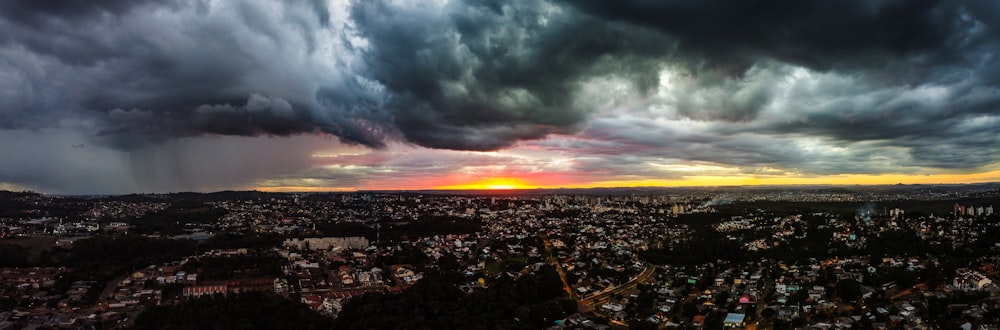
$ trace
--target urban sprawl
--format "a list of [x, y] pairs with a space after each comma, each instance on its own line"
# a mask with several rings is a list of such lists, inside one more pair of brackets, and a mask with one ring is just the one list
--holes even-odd
[[424, 281], [442, 281], [468, 296], [555, 270], [558, 306], [534, 318], [514, 312], [497, 316], [534, 329], [636, 328], [997, 329], [1000, 325], [1000, 288], [994, 283], [1000, 273], [1000, 192], [997, 185], [896, 187], [650, 190], [453, 192], [378, 192], [291, 194], [244, 192], [110, 196], [52, 196], [32, 193], [0, 192], [0, 329], [43, 328], [96, 329], [134, 327], [151, 308], [187, 304], [198, 299], [258, 292], [304, 306], [334, 323], [374, 300], [360, 298], [401, 296]]

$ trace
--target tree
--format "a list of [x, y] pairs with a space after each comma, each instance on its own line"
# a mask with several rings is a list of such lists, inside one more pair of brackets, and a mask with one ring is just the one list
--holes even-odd
[[856, 280], [847, 278], [849, 279], [843, 279], [838, 282], [835, 288], [837, 295], [842, 301], [847, 302], [854, 302], [861, 298], [862, 294], [861, 285]]
[[656, 323], [645, 320], [633, 320], [629, 322], [629, 329], [650, 330], [654, 330], [658, 329], [658, 324]]
[[761, 316], [765, 319], [771, 319], [775, 317], [776, 316], [776, 312], [773, 308], [769, 307], [767, 308], [766, 308], [762, 311]]
[[[337, 328], [380, 328], [486, 329], [507, 328], [534, 329], [550, 327], [555, 320], [563, 318], [576, 310], [575, 301], [562, 299], [562, 285], [553, 267], [543, 267], [537, 273], [524, 275], [515, 281], [505, 275], [489, 279], [487, 288], [464, 294], [446, 277], [439, 274], [431, 273], [404, 292], [397, 294], [369, 294], [352, 300], [346, 305], [336, 321]], [[370, 315], [380, 315], [376, 319]]]
[[451, 255], [445, 255], [437, 259], [436, 263], [441, 271], [448, 273], [459, 271], [461, 266], [458, 262], [455, 256]]
[[172, 305], [153, 306], [139, 315], [134, 325], [134, 329], [327, 329], [331, 327], [330, 321], [322, 316], [310, 310], [304, 305], [288, 301], [284, 298], [271, 293], [255, 292], [245, 292], [245, 293], [214, 296], [204, 296]]
[[13, 244], [0, 244], [0, 267], [23, 267], [28, 265], [28, 253], [20, 246]]

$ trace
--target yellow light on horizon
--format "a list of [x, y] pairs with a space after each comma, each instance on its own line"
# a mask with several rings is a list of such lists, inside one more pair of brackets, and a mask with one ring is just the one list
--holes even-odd
[[338, 187], [316, 186], [269, 186], [267, 187], [255, 187], [252, 189], [263, 192], [282, 193], [300, 193], [323, 192], [353, 192], [359, 190], [352, 187]]
[[434, 187], [434, 189], [449, 190], [502, 190], [525, 189], [532, 189], [537, 187], [518, 178], [502, 177], [497, 177], [495, 178], [490, 178], [470, 183], [440, 186]]
[[[542, 180], [535, 183], [516, 177], [492, 177], [468, 180], [467, 183], [435, 184], [419, 183], [408, 187], [369, 185], [363, 185], [356, 187], [336, 187], [312, 185], [308, 182], [298, 182], [286, 185], [276, 183], [254, 188], [262, 191], [281, 192], [381, 190], [433, 189], [440, 190], [510, 190], [525, 189], [586, 188], [643, 187], [694, 187], [719, 186], [811, 185], [876, 185], [899, 184], [963, 184], [987, 182], [1000, 182], [1000, 170], [989, 170], [984, 172], [968, 173], [905, 174], [896, 173], [878, 174], [843, 174], [812, 176], [798, 175], [691, 175], [667, 179], [618, 179], [578, 182], [564, 182], [560, 180]], [[441, 180], [445, 182], [463, 182], [452, 178]], [[435, 178], [428, 178], [428, 182], [434, 182]]]

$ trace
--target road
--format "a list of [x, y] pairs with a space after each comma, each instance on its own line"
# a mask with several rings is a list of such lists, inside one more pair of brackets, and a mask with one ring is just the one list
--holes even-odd
[[[647, 266], [641, 273], [627, 282], [619, 286], [611, 287], [579, 301], [581, 308], [581, 312], [591, 312], [599, 316], [606, 317], [595, 308], [599, 305], [609, 301], [612, 297], [632, 291], [640, 284], [649, 280], [655, 272], [656, 267], [652, 266]], [[628, 323], [621, 320], [609, 319], [610, 325], [628, 328]]]
[[[633, 290], [641, 283], [648, 281], [655, 273], [656, 267], [649, 265], [638, 275], [622, 285], [608, 288], [589, 297], [585, 298], [581, 298], [572, 288], [569, 284], [565, 274], [558, 260], [554, 255], [553, 248], [546, 235], [544, 233], [539, 235], [543, 242], [545, 250], [547, 263], [554, 266], [562, 281], [564, 289], [570, 297], [577, 301], [580, 307], [580, 312], [593, 312], [598, 304], [604, 303], [614, 296], [623, 294]], [[614, 325], [628, 327], [627, 323], [617, 320], [609, 320]]]
[[608, 288], [591, 296], [581, 300], [581, 304], [592, 306], [606, 302], [612, 297], [618, 295], [623, 294], [635, 289], [639, 284], [648, 281], [655, 273], [656, 266], [647, 266], [640, 274], [621, 285]]
[[[903, 290], [890, 297], [890, 300], [896, 300], [913, 294], [922, 292], [927, 291], [928, 287], [928, 282], [923, 282], [905, 290]], [[914, 289], [918, 289], [915, 292]]]
[[559, 261], [555, 256], [553, 251], [553, 247], [547, 238], [548, 237], [544, 233], [539, 235], [543, 242], [545, 250], [546, 256], [546, 262], [551, 265], [554, 266], [563, 284], [564, 288], [563, 288], [572, 299], [579, 301], [579, 297], [569, 284], [563, 269]]
[[759, 300], [753, 314], [754, 326], [756, 329], [756, 323], [763, 319], [762, 315], [764, 310], [767, 308], [768, 303], [765, 299], [766, 297], [770, 297], [775, 287], [774, 281], [765, 281], [764, 288], [762, 289], [758, 299]]

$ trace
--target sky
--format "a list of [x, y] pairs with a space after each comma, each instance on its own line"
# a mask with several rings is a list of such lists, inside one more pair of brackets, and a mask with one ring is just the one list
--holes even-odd
[[1000, 4], [990, 1], [876, 0], [813, 1], [485, 0], [236, 1], [136, 0], [84, 1], [0, 0], [0, 189], [29, 190], [55, 194], [105, 194], [258, 189], [268, 191], [347, 191], [358, 190], [803, 184], [966, 183], [1000, 181]]

